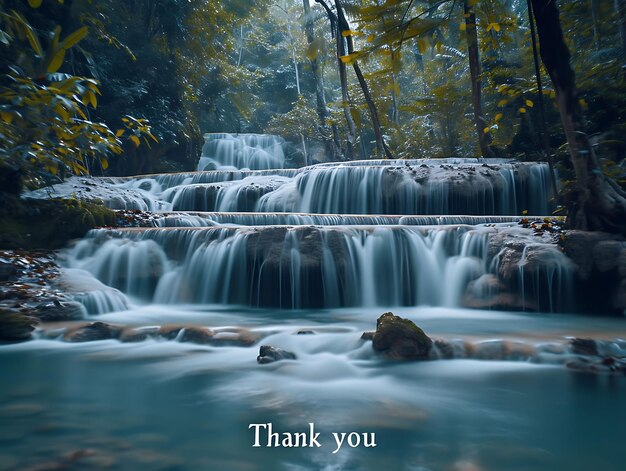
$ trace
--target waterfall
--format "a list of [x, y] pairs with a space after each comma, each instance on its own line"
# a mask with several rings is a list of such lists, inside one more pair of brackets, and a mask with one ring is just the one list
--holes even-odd
[[284, 139], [277, 136], [256, 134], [239, 134], [216, 133], [204, 135], [205, 143], [202, 150], [202, 154], [198, 164], [197, 170], [234, 169], [279, 169], [283, 167], [285, 162], [285, 156], [283, 151]]
[[[495, 227], [459, 225], [447, 226], [252, 226], [148, 229], [142, 230], [95, 230], [68, 254], [69, 265], [87, 270], [103, 282], [132, 295], [160, 303], [232, 304], [289, 309], [354, 306], [389, 306], [442, 305], [458, 307], [470, 283], [489, 272], [497, 273], [500, 267], [496, 258], [490, 261], [487, 247], [491, 236], [516, 225], [512, 223], [501, 223]], [[568, 267], [557, 255], [547, 271], [536, 270], [528, 275], [549, 280]], [[549, 289], [548, 299], [559, 297], [559, 285]], [[522, 270], [526, 265], [524, 253], [519, 266]], [[549, 247], [537, 241], [536, 246]]]

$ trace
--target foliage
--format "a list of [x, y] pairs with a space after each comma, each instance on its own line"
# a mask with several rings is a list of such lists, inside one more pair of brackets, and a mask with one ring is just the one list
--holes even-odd
[[[86, 174], [97, 165], [104, 171], [108, 166], [107, 156], [122, 153], [122, 139], [126, 134], [131, 142], [139, 146], [139, 138], [144, 135], [155, 139], [147, 122], [129, 117], [123, 118], [123, 126], [116, 134], [105, 124], [91, 120], [88, 115], [98, 107], [99, 82], [92, 78], [57, 72], [62, 67], [67, 52], [87, 36], [89, 28], [82, 26], [61, 39], [61, 27], [57, 25], [50, 33], [41, 38], [25, 17], [16, 10], [7, 11], [3, 9], [0, 13], [2, 31], [1, 36], [4, 48], [3, 55], [7, 60], [8, 69], [0, 82], [0, 157], [2, 167], [20, 171], [28, 179], [47, 178], [68, 172], [76, 174]], [[34, 7], [39, 7], [42, 2], [29, 2]], [[41, 40], [47, 37], [48, 44]]]

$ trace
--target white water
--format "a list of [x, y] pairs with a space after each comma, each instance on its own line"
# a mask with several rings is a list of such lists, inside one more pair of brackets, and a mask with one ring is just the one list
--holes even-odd
[[285, 159], [283, 149], [284, 139], [277, 136], [254, 134], [237, 134], [216, 133], [204, 135], [205, 142], [197, 170], [201, 171], [205, 170], [254, 169], [278, 169], [283, 167]]
[[[236, 169], [107, 180], [102, 196], [108, 205], [166, 210], [153, 229], [96, 230], [62, 254], [64, 286], [86, 308], [88, 319], [154, 332], [169, 324], [183, 327], [171, 338], [155, 336], [135, 343], [107, 340], [77, 344], [62, 341], [63, 325], [31, 342], [0, 348], [1, 418], [12, 426], [0, 431], [0, 462], [16, 458], [15, 469], [26, 469], [57, 457], [62, 462], [77, 447], [88, 455], [75, 465], [88, 469], [103, 463], [115, 469], [178, 469], [377, 470], [382, 469], [519, 470], [588, 469], [596, 466], [617, 471], [626, 457], [619, 443], [624, 413], [623, 382], [574, 376], [562, 366], [574, 356], [564, 336], [612, 339], [599, 344], [605, 354], [624, 357], [626, 329], [620, 319], [463, 309], [465, 297], [490, 298], [500, 277], [506, 274], [523, 307], [568, 312], [563, 300], [571, 299], [571, 265], [547, 234], [539, 235], [518, 226], [520, 212], [547, 213], [551, 207], [546, 165], [450, 158], [444, 161], [377, 161], [325, 164], [303, 169], [251, 170]], [[446, 338], [454, 352], [454, 360], [397, 364], [380, 359], [360, 334], [374, 329], [378, 316], [389, 309], [417, 323], [429, 336]], [[323, 432], [359, 430], [376, 433], [380, 445], [374, 450], [345, 449], [334, 456], [328, 446], [319, 450], [252, 449], [247, 425], [270, 421], [283, 430], [298, 430], [312, 421]], [[260, 344], [289, 349], [298, 359], [260, 366], [256, 362]], [[213, 343], [203, 345], [184, 341], [187, 332], [198, 325], [214, 332]], [[252, 152], [236, 157], [209, 157], [215, 167], [234, 164], [253, 169]], [[95, 186], [65, 188], [97, 196], [101, 180]], [[244, 333], [256, 340], [251, 344], [236, 343]], [[33, 405], [44, 409], [32, 414]]]

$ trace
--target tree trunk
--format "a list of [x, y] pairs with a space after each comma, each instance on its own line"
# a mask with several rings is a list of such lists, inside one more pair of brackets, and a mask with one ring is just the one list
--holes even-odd
[[[330, 116], [325, 97], [323, 76], [317, 54], [309, 57], [315, 83], [317, 112], [319, 119], [321, 129], [325, 131], [328, 127], [328, 123]], [[330, 125], [332, 135], [332, 139], [326, 139], [326, 145], [327, 151], [333, 160], [336, 160], [341, 154], [338, 128], [336, 122]], [[303, 0], [303, 4], [306, 36], [309, 47], [312, 48], [315, 42], [315, 36], [309, 0]], [[324, 132], [325, 136], [328, 133]]]
[[[373, 100], [366, 81], [356, 60], [354, 60], [352, 65], [358, 80], [368, 107], [376, 142], [376, 148], [380, 157], [394, 158], [386, 145], [382, 132], [379, 118], [375, 104]], [[339, 29], [338, 27], [337, 37], [343, 41], [343, 31], [350, 32], [350, 27], [345, 15], [340, 0], [335, 0], [335, 4], [337, 11]], [[354, 51], [353, 41], [351, 35], [346, 36], [347, 50], [348, 54], [352, 54]]]
[[584, 131], [582, 110], [577, 97], [574, 73], [570, 65], [570, 53], [565, 43], [560, 23], [558, 8], [554, 0], [531, 0], [539, 38], [541, 58], [555, 88], [557, 104], [567, 140], [571, 160], [575, 171], [577, 186], [570, 203], [568, 210], [567, 224], [570, 228], [602, 231], [626, 234], [626, 193], [612, 180], [604, 175], [601, 170], [594, 152]]
[[336, 43], [338, 69], [342, 93], [342, 105], [348, 129], [348, 134], [346, 142], [346, 150], [345, 155], [348, 160], [352, 159], [354, 155], [354, 144], [356, 140], [356, 126], [352, 115], [348, 90], [346, 65], [339, 57], [346, 55], [345, 45], [344, 40], [339, 30], [337, 15], [329, 7], [324, 0], [314, 0], [323, 7], [327, 14]]
[[491, 142], [491, 135], [485, 132], [486, 123], [483, 117], [482, 106], [481, 73], [481, 68], [479, 54], [477, 29], [476, 24], [476, 16], [468, 0], [464, 0], [464, 11], [470, 73], [472, 92], [472, 102], [474, 114], [474, 118], [480, 151], [482, 156], [491, 158], [496, 156], [490, 146]]

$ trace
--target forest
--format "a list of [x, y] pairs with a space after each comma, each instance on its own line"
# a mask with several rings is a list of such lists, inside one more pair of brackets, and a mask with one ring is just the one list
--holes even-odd
[[586, 469], [621, 470], [626, 452], [618, 443], [626, 410], [626, 123], [626, 0], [0, 0], [0, 424], [0, 470], [165, 469], [379, 470], [456, 471]]

